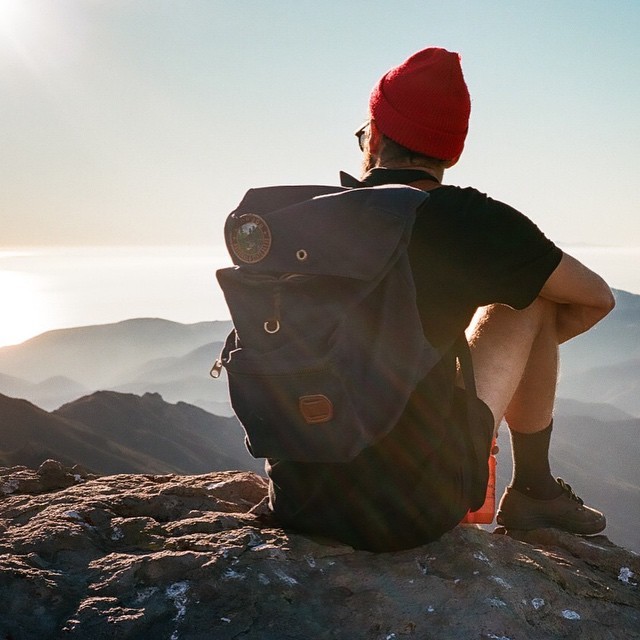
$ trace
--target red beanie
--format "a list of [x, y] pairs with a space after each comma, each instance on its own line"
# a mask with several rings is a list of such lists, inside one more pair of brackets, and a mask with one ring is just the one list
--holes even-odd
[[470, 97], [462, 72], [459, 55], [440, 48], [428, 48], [416, 53], [399, 66], [392, 69], [383, 76], [371, 93], [369, 106], [371, 115], [382, 133], [394, 141], [411, 150], [427, 156], [445, 160], [457, 159], [462, 152], [467, 131], [470, 112]]

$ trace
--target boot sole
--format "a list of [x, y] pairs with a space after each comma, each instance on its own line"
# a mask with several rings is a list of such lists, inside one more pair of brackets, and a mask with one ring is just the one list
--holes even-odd
[[594, 535], [600, 533], [606, 528], [606, 523], [602, 524], [594, 523], [590, 528], [583, 523], [577, 526], [575, 522], [567, 521], [552, 520], [542, 516], [535, 516], [521, 517], [515, 522], [510, 523], [508, 518], [504, 518], [502, 514], [498, 513], [496, 519], [498, 524], [508, 529], [522, 530], [526, 531], [541, 528], [553, 528], [560, 529], [567, 532], [580, 535]]

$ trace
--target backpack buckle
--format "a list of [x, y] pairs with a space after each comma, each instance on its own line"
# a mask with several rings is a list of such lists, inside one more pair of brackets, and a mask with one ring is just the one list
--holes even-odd
[[222, 366], [222, 361], [219, 357], [214, 363], [210, 371], [210, 376], [215, 379], [219, 378], [221, 374]]
[[265, 322], [263, 326], [265, 331], [270, 334], [276, 334], [280, 329], [280, 324], [278, 319], [270, 319]]

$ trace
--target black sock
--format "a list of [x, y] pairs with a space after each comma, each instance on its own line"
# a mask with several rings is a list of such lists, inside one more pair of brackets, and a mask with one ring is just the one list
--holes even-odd
[[510, 486], [530, 497], [538, 499], [552, 499], [558, 497], [563, 491], [551, 474], [548, 456], [553, 420], [549, 426], [541, 431], [529, 434], [517, 432], [510, 430], [513, 460], [513, 476]]

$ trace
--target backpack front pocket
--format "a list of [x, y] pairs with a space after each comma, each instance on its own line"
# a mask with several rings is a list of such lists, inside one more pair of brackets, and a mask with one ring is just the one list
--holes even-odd
[[363, 447], [362, 432], [349, 400], [348, 384], [329, 360], [312, 369], [299, 366], [287, 371], [277, 370], [269, 365], [269, 359], [262, 354], [253, 357], [243, 350], [235, 353], [227, 368], [232, 406], [246, 433], [250, 451], [253, 456], [313, 462], [337, 462], [352, 459]]

